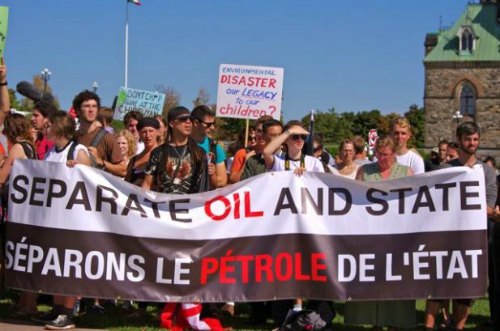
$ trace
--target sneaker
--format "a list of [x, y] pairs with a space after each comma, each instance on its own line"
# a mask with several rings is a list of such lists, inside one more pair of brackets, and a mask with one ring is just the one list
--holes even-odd
[[31, 317], [31, 320], [34, 322], [43, 324], [47, 324], [51, 322], [56, 319], [59, 315], [59, 314], [51, 310], [51, 311], [46, 312], [42, 312], [35, 315]]
[[64, 330], [71, 329], [75, 328], [75, 325], [71, 319], [66, 315], [59, 315], [57, 318], [50, 323], [45, 325], [45, 328], [49, 330]]

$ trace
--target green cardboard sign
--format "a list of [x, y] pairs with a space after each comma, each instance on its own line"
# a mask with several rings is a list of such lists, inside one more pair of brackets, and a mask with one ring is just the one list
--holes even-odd
[[4, 51], [6, 42], [7, 35], [8, 21], [8, 16], [9, 8], [4, 6], [0, 6], [0, 58], [4, 57], [3, 56]]

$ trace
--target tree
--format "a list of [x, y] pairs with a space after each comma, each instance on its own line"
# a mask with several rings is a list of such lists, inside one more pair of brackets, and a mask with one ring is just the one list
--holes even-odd
[[10, 107], [16, 109], [16, 110], [20, 110], [20, 104], [18, 100], [17, 99], [16, 92], [14, 89], [10, 88], [8, 89], [10, 102]]
[[[47, 81], [46, 87], [43, 80], [40, 75], [34, 75], [32, 80], [33, 84], [33, 85], [37, 90], [42, 91], [51, 95], [54, 97], [53, 103], [55, 107], [59, 109], [60, 105], [59, 101], [55, 95], [54, 96], [53, 90], [50, 84]], [[28, 110], [32, 110], [33, 106], [30, 106], [32, 107]]]
[[165, 94], [165, 100], [162, 112], [162, 117], [167, 118], [168, 113], [171, 108], [178, 106], [181, 98], [178, 92], [175, 91], [174, 88], [165, 86], [163, 85], [156, 85], [155, 90], [161, 93]]
[[197, 97], [193, 100], [193, 106], [196, 107], [200, 105], [208, 105], [210, 97], [210, 96], [206, 90], [203, 87], [199, 89]]
[[404, 115], [409, 121], [412, 128], [412, 137], [410, 141], [410, 145], [420, 148], [424, 147], [425, 118], [424, 109], [419, 107], [415, 104], [411, 104], [409, 109]]
[[360, 135], [364, 137], [368, 135], [369, 130], [378, 128], [380, 123], [380, 119], [382, 116], [379, 110], [375, 109], [374, 110], [358, 112], [354, 119], [352, 130], [354, 135]]
[[[330, 108], [327, 112], [323, 112], [319, 111], [315, 113], [314, 118], [315, 119], [314, 126], [314, 133], [323, 136], [324, 141], [328, 141], [338, 143], [342, 140], [351, 136], [351, 122], [347, 121], [335, 112], [335, 108]], [[301, 120], [304, 126], [308, 129], [310, 121], [310, 116], [308, 115]]]

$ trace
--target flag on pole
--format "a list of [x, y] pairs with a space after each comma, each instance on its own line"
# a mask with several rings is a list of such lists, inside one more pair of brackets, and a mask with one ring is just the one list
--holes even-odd
[[127, 0], [128, 3], [132, 3], [136, 5], [140, 6], [141, 4], [140, 0]]

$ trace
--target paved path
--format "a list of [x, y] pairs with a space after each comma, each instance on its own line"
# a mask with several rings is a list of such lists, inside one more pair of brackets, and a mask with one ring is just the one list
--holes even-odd
[[[1, 321], [0, 322], [0, 331], [37, 331], [44, 330], [44, 327], [40, 325], [30, 324], [31, 323], [27, 321], [11, 320], [3, 320]], [[106, 331], [102, 329], [91, 329], [76, 328], [71, 330], [82, 331]]]

